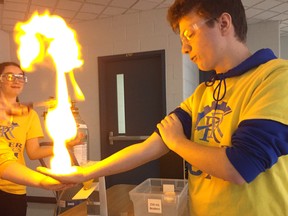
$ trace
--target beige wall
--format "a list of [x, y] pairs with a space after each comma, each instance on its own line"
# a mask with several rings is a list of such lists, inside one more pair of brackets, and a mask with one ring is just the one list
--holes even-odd
[[286, 59], [288, 59], [288, 36], [283, 36], [282, 38], [281, 36], [280, 47], [280, 54], [281, 58]]
[[11, 57], [10, 56], [10, 35], [7, 33], [1, 30], [0, 31], [0, 51], [1, 49], [0, 54], [0, 62], [6, 61], [10, 61]]
[[280, 22], [276, 21], [274, 22], [270, 22], [255, 24], [249, 25], [248, 27], [247, 44], [252, 53], [253, 53], [259, 49], [264, 48], [268, 48], [272, 49], [276, 56], [280, 57], [280, 34], [279, 23]]

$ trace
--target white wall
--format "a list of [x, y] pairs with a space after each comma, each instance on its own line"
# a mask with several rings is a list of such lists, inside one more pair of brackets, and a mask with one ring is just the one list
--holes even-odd
[[9, 61], [11, 60], [10, 53], [10, 35], [7, 33], [1, 30], [0, 31], [0, 50], [1, 48], [0, 57], [0, 62]]
[[281, 50], [280, 54], [281, 52], [281, 58], [286, 59], [288, 59], [288, 36], [285, 36], [281, 37], [280, 46]]
[[189, 97], [194, 91], [198, 85], [199, 83], [199, 71], [197, 65], [193, 63], [190, 59], [189, 55], [183, 55], [183, 99], [185, 99]]
[[274, 54], [278, 57], [280, 56], [280, 34], [279, 23], [280, 22], [276, 21], [275, 22], [271, 22], [261, 23], [249, 25], [248, 26], [247, 44], [251, 52], [253, 53], [259, 49], [264, 48], [269, 48], [273, 50]]

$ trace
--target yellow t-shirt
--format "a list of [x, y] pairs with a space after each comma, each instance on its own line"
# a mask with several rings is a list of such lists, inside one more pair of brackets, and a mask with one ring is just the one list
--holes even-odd
[[[215, 102], [213, 98], [213, 92], [219, 81], [215, 82], [212, 87], [206, 87], [203, 83], [198, 87], [193, 95], [181, 104], [181, 108], [189, 114], [192, 118], [191, 140], [204, 145], [217, 147], [232, 146], [231, 138], [241, 121], [255, 119], [262, 119], [273, 120], [288, 125], [288, 61], [284, 60], [276, 59], [270, 61], [239, 76], [226, 78], [226, 96], [219, 102], [215, 112]], [[191, 215], [200, 216], [258, 216], [266, 215], [281, 216], [288, 215], [288, 155], [278, 157], [278, 161], [269, 169], [259, 174], [252, 182], [240, 186], [204, 173], [196, 167], [192, 167], [189, 173], [189, 197], [190, 201]]]
[[[0, 177], [3, 170], [12, 162], [18, 161], [17, 160], [17, 159], [14, 155], [14, 154], [11, 149], [10, 147], [9, 149], [8, 142], [2, 137], [0, 137]], [[2, 127], [1, 125], [0, 128]]]
[[[0, 136], [3, 141], [0, 144], [1, 145], [0, 150], [0, 163], [7, 161], [7, 157], [11, 157], [11, 152], [9, 153], [7, 148], [7, 144], [10, 150], [14, 153], [14, 157], [16, 157], [18, 163], [25, 165], [24, 152], [26, 141], [30, 139], [39, 137], [43, 137], [43, 133], [38, 115], [34, 110], [30, 110], [29, 115], [19, 116], [14, 116], [12, 123], [9, 127], [5, 126], [1, 126], [1, 132]], [[4, 191], [8, 193], [17, 194], [26, 194], [26, 187], [22, 185], [19, 185], [9, 181], [4, 180], [0, 178], [0, 190]], [[1, 159], [2, 155], [4, 157]]]

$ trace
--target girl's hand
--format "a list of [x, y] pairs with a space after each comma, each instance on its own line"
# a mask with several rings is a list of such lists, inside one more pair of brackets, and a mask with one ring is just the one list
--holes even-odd
[[85, 134], [81, 132], [78, 132], [76, 138], [67, 142], [66, 145], [68, 148], [71, 147], [76, 146], [74, 145], [79, 145], [83, 144], [83, 138], [85, 138]]

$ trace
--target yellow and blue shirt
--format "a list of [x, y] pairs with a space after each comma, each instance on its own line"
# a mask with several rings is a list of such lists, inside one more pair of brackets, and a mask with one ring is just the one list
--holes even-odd
[[200, 84], [193, 94], [187, 99], [174, 111], [182, 123], [186, 136], [193, 141], [202, 145], [226, 148], [226, 154], [231, 163], [246, 181], [245, 185], [237, 185], [212, 176], [189, 164], [188, 168], [189, 174], [189, 194], [191, 215], [204, 216], [244, 216], [268, 215], [279, 216], [288, 215], [288, 114], [288, 61], [276, 58], [271, 49], [261, 49], [239, 65], [226, 73], [216, 75], [211, 82]]

